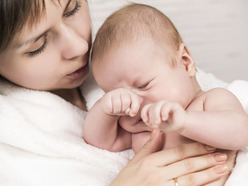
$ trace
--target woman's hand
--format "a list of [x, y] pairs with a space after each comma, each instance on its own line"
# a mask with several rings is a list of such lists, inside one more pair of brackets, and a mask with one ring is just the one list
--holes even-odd
[[153, 136], [136, 155], [111, 183], [111, 186], [140, 186], [138, 185], [147, 186], [155, 185], [158, 186], [177, 186], [175, 179], [176, 179], [179, 186], [190, 186], [207, 184], [219, 179], [223, 176], [228, 174], [228, 170], [225, 163], [227, 156], [223, 153], [213, 153], [215, 149], [199, 143], [186, 144], [173, 148], [160, 151], [162, 142], [162, 136], [160, 132], [156, 131]]
[[227, 154], [227, 159], [226, 163], [228, 168], [227, 173], [227, 174], [223, 176], [219, 179], [215, 181], [205, 185], [208, 186], [223, 186], [227, 180], [230, 174], [233, 167], [234, 167], [237, 154], [237, 151], [221, 150], [218, 149], [218, 153], [219, 152]]

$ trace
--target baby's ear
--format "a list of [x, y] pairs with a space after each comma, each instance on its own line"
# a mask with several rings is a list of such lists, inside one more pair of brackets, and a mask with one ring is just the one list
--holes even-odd
[[183, 65], [191, 77], [195, 76], [196, 72], [196, 67], [193, 59], [187, 47], [184, 43], [181, 43], [178, 50], [179, 63]]

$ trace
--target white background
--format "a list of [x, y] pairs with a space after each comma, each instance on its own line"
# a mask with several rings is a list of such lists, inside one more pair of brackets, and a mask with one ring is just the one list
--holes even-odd
[[110, 14], [115, 10], [130, 2], [137, 2], [151, 5], [157, 8], [167, 15], [173, 22], [182, 36], [183, 40], [187, 45], [198, 67], [204, 71], [213, 73], [218, 78], [227, 82], [230, 82], [237, 79], [241, 79], [248, 80], [248, 28], [248, 0], [135, 0], [131, 1], [121, 0], [89, 0], [89, 3], [91, 11], [93, 28], [93, 37], [100, 26], [109, 14]]

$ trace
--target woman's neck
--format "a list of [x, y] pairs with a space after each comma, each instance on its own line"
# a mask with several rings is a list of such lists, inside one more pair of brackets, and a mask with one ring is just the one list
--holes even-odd
[[58, 90], [50, 91], [53, 93], [57, 95], [74, 105], [85, 111], [87, 111], [86, 103], [85, 100], [80, 91], [78, 88], [73, 88], [75, 89], [66, 89]]

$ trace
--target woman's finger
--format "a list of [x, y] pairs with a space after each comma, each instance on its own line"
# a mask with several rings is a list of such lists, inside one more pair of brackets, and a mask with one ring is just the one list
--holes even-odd
[[[149, 155], [160, 150], [161, 150], [163, 144], [162, 139], [163, 141], [162, 133], [158, 130], [154, 129], [152, 133], [152, 136], [150, 140], [139, 150], [135, 156], [130, 162], [129, 164], [131, 164], [135, 163], [140, 160]], [[167, 159], [164, 157], [159, 157], [165, 159]]]
[[[180, 161], [173, 164], [167, 165], [168, 166], [164, 167], [164, 170], [167, 174], [169, 178], [179, 177], [183, 175], [202, 170], [212, 167], [216, 165], [225, 163], [225, 162], [227, 159], [227, 155], [223, 153], [215, 153], [213, 154], [209, 154], [201, 156], [190, 158], [183, 160]], [[170, 170], [169, 172], [167, 171]]]
[[163, 150], [156, 153], [151, 154], [149, 157], [149, 158], [153, 163], [156, 166], [163, 166], [191, 157], [198, 156], [214, 152], [215, 150], [215, 148], [198, 143], [189, 143], [191, 144], [186, 144], [180, 145], [176, 147], [168, 149]]
[[214, 181], [220, 178], [225, 175], [226, 175], [227, 171], [226, 172], [227, 168], [225, 164], [221, 165], [218, 165], [202, 171], [189, 174], [179, 177], [176, 180], [178, 184], [179, 185], [194, 186], [201, 185], [205, 185]]

